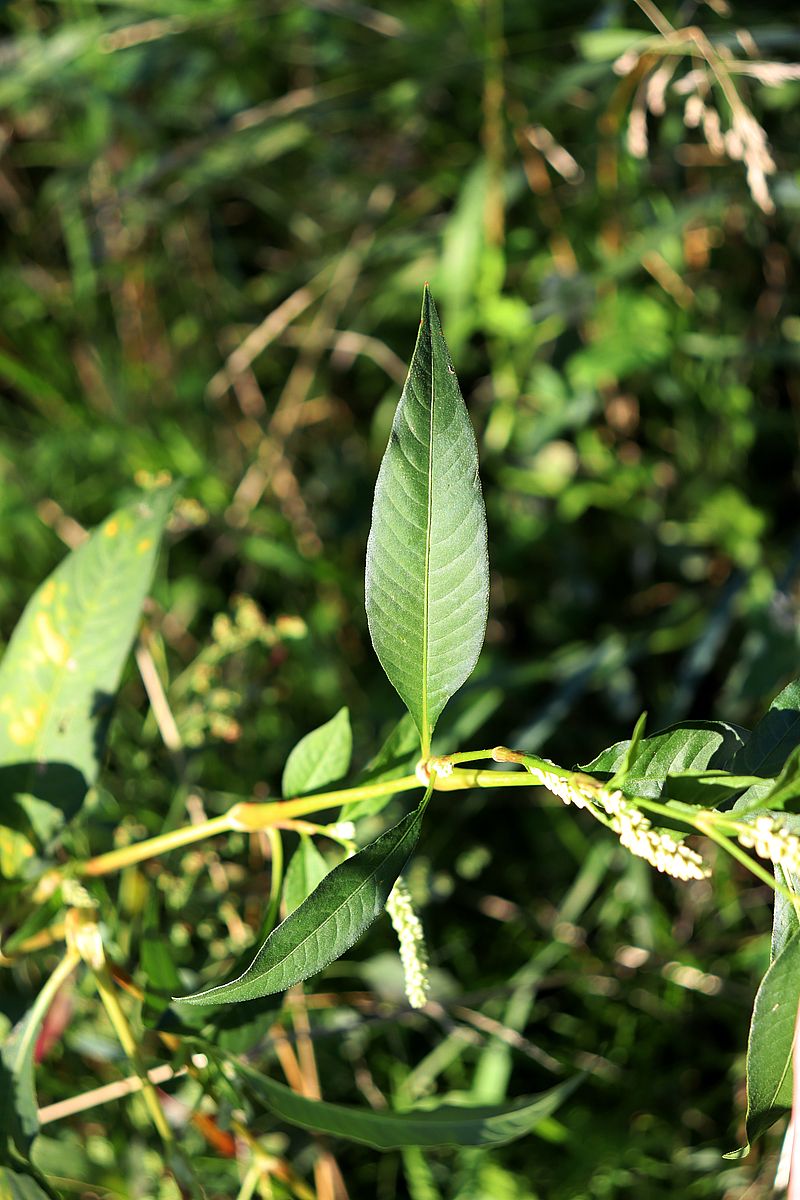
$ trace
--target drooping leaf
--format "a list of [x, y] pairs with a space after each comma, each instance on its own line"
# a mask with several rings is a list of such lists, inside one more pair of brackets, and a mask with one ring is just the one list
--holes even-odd
[[402, 1112], [389, 1112], [313, 1100], [300, 1096], [284, 1085], [238, 1063], [237, 1067], [249, 1088], [281, 1120], [308, 1130], [357, 1142], [385, 1151], [411, 1146], [428, 1147], [498, 1146], [526, 1135], [560, 1106], [580, 1081], [580, 1076], [564, 1082], [539, 1095], [503, 1105], [487, 1106], [443, 1104]]
[[16, 796], [15, 810], [4, 811], [4, 823], [17, 828], [25, 822], [33, 836], [43, 841], [51, 837], [66, 816], [73, 814], [97, 776], [107, 722], [122, 670], [136, 632], [141, 606], [151, 582], [159, 544], [175, 489], [169, 487], [111, 515], [79, 548], [71, 552], [32, 597], [13, 633], [0, 667], [0, 789], [5, 796]]
[[248, 1000], [284, 990], [317, 973], [344, 953], [356, 942], [380, 914], [395, 881], [403, 869], [418, 840], [422, 819], [432, 792], [430, 787], [418, 807], [369, 845], [328, 873], [309, 897], [271, 932], [248, 969], [237, 979], [190, 996], [177, 998], [178, 1003], [201, 1004]]
[[433, 728], [445, 705], [472, 672], [482, 646], [487, 619], [489, 582], [485, 510], [479, 481], [477, 445], [428, 287], [424, 291], [420, 328], [412, 360], [376, 485], [366, 567], [366, 610], [373, 644], [384, 670], [414, 719], [422, 741], [423, 755], [428, 755]]
[[[356, 781], [358, 785], [388, 781], [412, 773], [419, 756], [419, 735], [413, 719], [409, 713], [404, 713], [376, 754]], [[392, 800], [392, 794], [386, 794], [348, 803], [341, 808], [340, 821], [357, 821], [363, 817], [377, 814]]]
[[294, 797], [324, 789], [329, 784], [341, 779], [349, 769], [352, 750], [352, 738], [348, 708], [342, 707], [332, 719], [302, 738], [290, 753], [284, 768], [282, 783], [282, 793], [285, 798]]
[[308, 836], [303, 834], [286, 870], [283, 889], [283, 898], [287, 915], [294, 911], [315, 889], [328, 873], [328, 865], [312, 839]]
[[22, 1143], [20, 1148], [27, 1152], [39, 1128], [34, 1078], [34, 1054], [39, 1031], [57, 992], [76, 965], [77, 960], [69, 956], [64, 958], [57, 968], [47, 980], [27, 1013], [10, 1032], [0, 1049], [3, 1065], [9, 1077], [11, 1096], [3, 1097], [2, 1109], [8, 1108], [8, 1116], [14, 1118], [12, 1128], [15, 1140]]
[[[793, 1039], [800, 995], [800, 932], [795, 932], [766, 972], [756, 995], [750, 1029], [747, 1058], [747, 1110], [746, 1125], [748, 1141], [752, 1142], [792, 1107], [792, 1061]], [[749, 1151], [748, 1145], [726, 1157], [741, 1157]]]
[[[663, 796], [668, 777], [684, 772], [726, 767], [737, 751], [744, 743], [745, 731], [726, 723], [717, 721], [691, 721], [670, 727], [640, 741], [620, 788], [625, 793], [655, 799]], [[619, 771], [625, 761], [630, 742], [624, 741], [607, 748], [589, 763], [582, 765], [580, 769], [594, 775], [613, 774]], [[711, 797], [704, 793], [702, 784], [687, 777], [683, 786], [670, 791], [670, 795], [687, 803], [708, 803]]]

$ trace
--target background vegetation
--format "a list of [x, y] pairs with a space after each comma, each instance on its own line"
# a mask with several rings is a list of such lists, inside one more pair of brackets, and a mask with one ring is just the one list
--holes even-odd
[[[781, 3], [650, 4], [500, 0], [365, 5], [347, 0], [11, 1], [0, 14], [0, 204], [5, 222], [0, 280], [0, 637], [7, 639], [29, 595], [86, 527], [165, 474], [184, 481], [144, 629], [177, 725], [168, 735], [130, 663], [92, 816], [66, 847], [80, 856], [106, 849], [118, 824], [132, 840], [244, 798], [276, 796], [285, 756], [301, 735], [349, 704], [359, 763], [368, 760], [401, 711], [369, 645], [363, 608], [363, 568], [372, 486], [415, 336], [421, 284], [430, 279], [479, 440], [490, 533], [492, 592], [488, 640], [477, 672], [436, 730], [439, 749], [502, 742], [584, 763], [650, 710], [650, 728], [708, 714], [749, 726], [797, 668], [798, 281], [798, 79], [774, 66], [799, 55], [797, 24]], [[385, 1154], [333, 1145], [351, 1198], [768, 1196], [782, 1131], [738, 1164], [720, 1157], [741, 1139], [743, 1059], [752, 994], [769, 958], [770, 892], [722, 861], [712, 881], [676, 886], [624, 854], [575, 814], [528, 790], [443, 798], [427, 828], [410, 882], [422, 909], [436, 972], [436, 1007], [423, 1017], [404, 1008], [391, 929], [384, 922], [319, 984], [309, 1017], [325, 1097], [380, 1105], [445, 1087], [492, 1100], [549, 1086], [564, 1069], [588, 1069], [586, 1083], [536, 1135], [496, 1153]], [[96, 883], [117, 965], [143, 984], [143, 947], [157, 945], [181, 970], [237, 961], [257, 937], [269, 890], [268, 844], [238, 835]], [[48, 1126], [37, 1160], [79, 1195], [175, 1195], [141, 1102], [118, 1101]], [[70, 1097], [126, 1071], [91, 990], [65, 995], [70, 1020], [41, 1049], [39, 1103]], [[230, 1116], [238, 1101], [221, 1089], [215, 1110], [176, 1089], [170, 1111], [211, 1196], [235, 1196], [241, 1180]], [[23, 1013], [56, 961], [47, 951], [2, 975], [3, 1027]], [[315, 1153], [310, 1138], [261, 1116], [252, 1127], [303, 1176]], [[263, 1007], [235, 1036], [266, 1065], [274, 1010]], [[704, 31], [670, 41], [670, 27]]]

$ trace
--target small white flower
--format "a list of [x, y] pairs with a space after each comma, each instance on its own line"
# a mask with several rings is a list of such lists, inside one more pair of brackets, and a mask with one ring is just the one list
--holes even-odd
[[422, 925], [415, 911], [407, 886], [402, 878], [397, 878], [385, 906], [399, 941], [399, 952], [404, 972], [406, 996], [412, 1008], [422, 1008], [427, 1001], [429, 989], [427, 953]]
[[778, 819], [769, 815], [763, 814], [740, 824], [736, 839], [746, 848], [753, 849], [758, 856], [795, 873], [800, 873], [800, 838], [783, 827]]

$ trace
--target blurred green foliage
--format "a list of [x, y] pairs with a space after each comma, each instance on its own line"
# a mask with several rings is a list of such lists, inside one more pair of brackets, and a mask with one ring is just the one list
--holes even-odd
[[[363, 564], [372, 486], [414, 337], [420, 285], [431, 280], [478, 437], [490, 530], [492, 594], [488, 641], [476, 675], [441, 721], [438, 748], [504, 741], [577, 763], [626, 735], [643, 707], [653, 727], [707, 714], [748, 725], [798, 667], [797, 405], [798, 81], [734, 77], [772, 145], [774, 214], [760, 211], [744, 169], [684, 122], [686, 94], [666, 89], [664, 113], [650, 112], [644, 157], [625, 128], [654, 63], [614, 70], [615, 59], [655, 30], [635, 3], [407, 0], [377, 8], [347, 0], [10, 1], [0, 13], [0, 206], [4, 220], [0, 269], [0, 637], [6, 641], [28, 597], [80, 532], [165, 473], [185, 483], [147, 618], [148, 644], [165, 681], [184, 749], [167, 750], [131, 663], [89, 823], [74, 827], [68, 849], [79, 857], [106, 849], [118, 824], [131, 839], [178, 825], [200, 803], [211, 816], [233, 799], [278, 795], [281, 767], [299, 737], [349, 704], [358, 764], [368, 760], [401, 710], [370, 649], [363, 609]], [[768, 1194], [780, 1139], [735, 1165], [720, 1158], [741, 1136], [744, 1043], [752, 996], [768, 959], [769, 894], [721, 861], [713, 882], [676, 887], [601, 842], [575, 813], [511, 791], [438, 804], [410, 883], [422, 907], [438, 979], [438, 1017], [402, 1012], [390, 929], [378, 927], [323, 986], [373, 993], [368, 1016], [343, 1004], [311, 1012], [325, 1097], [369, 1103], [465, 1089], [486, 1102], [551, 1085], [555, 1069], [586, 1068], [587, 1082], [537, 1136], [495, 1152], [385, 1154], [334, 1146], [352, 1198], [730, 1197]], [[269, 891], [263, 851], [240, 835], [93, 883], [117, 960], [142, 986], [164, 959], [183, 973], [214, 957], [228, 969], [256, 940]], [[38, 1142], [37, 1162], [79, 1194], [177, 1195], [137, 1097], [55, 1123]], [[116, 1078], [126, 1065], [88, 987], [70, 994], [71, 1019], [40, 1065], [40, 1103], [51, 1103]], [[698, 22], [714, 44], [745, 62], [796, 59], [800, 34], [783, 4], [717, 3], [665, 8], [674, 26]], [[239, 1167], [192, 1114], [206, 1104], [189, 1082], [177, 1089], [174, 1115], [208, 1196], [236, 1195]], [[22, 1014], [56, 960], [47, 951], [3, 973], [3, 1025]], [[308, 1137], [261, 1116], [252, 1125], [305, 1176], [312, 1158]], [[227, 1035], [266, 1063], [272, 1010], [247, 1011]], [[238, 1097], [217, 1081], [217, 1130], [227, 1131]], [[727, 128], [730, 105], [718, 87], [708, 101]], [[699, 63], [680, 61], [673, 83]]]

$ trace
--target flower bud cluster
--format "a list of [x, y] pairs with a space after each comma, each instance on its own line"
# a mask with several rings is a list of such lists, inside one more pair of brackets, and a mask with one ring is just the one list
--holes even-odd
[[681, 880], [703, 879], [710, 873], [699, 854], [669, 832], [655, 829], [642, 811], [619, 791], [609, 792], [602, 788], [597, 794], [599, 802], [611, 819], [611, 827], [618, 834], [621, 844], [633, 854], [642, 858], [659, 871]]
[[429, 989], [428, 960], [422, 925], [415, 911], [407, 885], [402, 878], [398, 878], [386, 903], [386, 908], [399, 941], [399, 953], [404, 972], [406, 996], [412, 1008], [422, 1008], [427, 1001]]
[[740, 824], [737, 838], [741, 845], [754, 850], [757, 855], [796, 874], [800, 874], [800, 837], [790, 832], [781, 824], [779, 819], [770, 815], [763, 814]]
[[526, 768], [550, 791], [561, 799], [565, 804], [587, 809], [600, 819], [610, 818], [610, 826], [619, 837], [621, 844], [633, 854], [642, 858], [659, 871], [681, 880], [704, 879], [709, 873], [699, 854], [669, 832], [654, 829], [650, 821], [635, 803], [618, 790], [609, 791], [596, 780], [579, 772], [567, 775], [530, 765]]
[[578, 808], [591, 808], [596, 798], [600, 787], [590, 777], [577, 774], [567, 777], [529, 764], [527, 769], [540, 783], [567, 805], [573, 805]]

